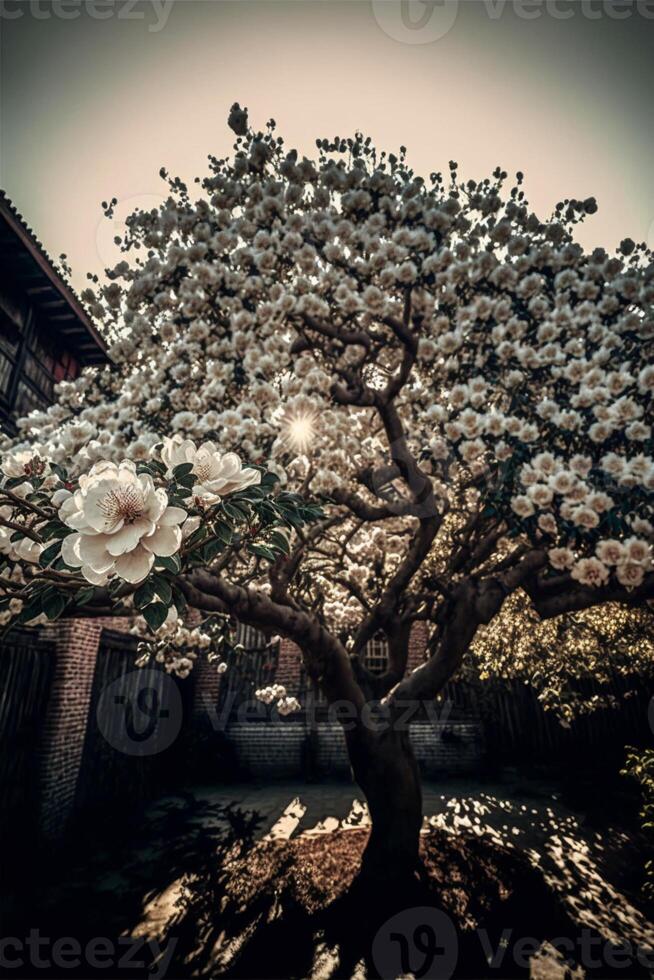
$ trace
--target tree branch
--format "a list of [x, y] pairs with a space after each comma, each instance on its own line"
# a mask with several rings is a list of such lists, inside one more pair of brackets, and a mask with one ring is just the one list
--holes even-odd
[[202, 570], [197, 570], [176, 580], [188, 603], [201, 611], [230, 613], [242, 622], [262, 629], [271, 628], [294, 641], [302, 651], [309, 673], [319, 683], [329, 702], [344, 699], [349, 700], [359, 711], [365, 703], [362, 691], [356, 682], [345, 648], [310, 613], [279, 604], [264, 594], [241, 586], [232, 585]]

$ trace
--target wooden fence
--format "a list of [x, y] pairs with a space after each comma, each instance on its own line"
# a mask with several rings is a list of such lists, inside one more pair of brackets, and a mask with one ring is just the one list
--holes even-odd
[[600, 684], [592, 678], [579, 679], [570, 685], [572, 691], [585, 699], [595, 696], [615, 698], [615, 706], [603, 706], [574, 718], [568, 725], [563, 725], [553, 711], [545, 710], [534, 689], [519, 680], [496, 682], [452, 682], [443, 690], [443, 698], [451, 700], [454, 715], [477, 716], [481, 722], [485, 750], [488, 757], [502, 764], [526, 763], [577, 765], [591, 759], [608, 750], [620, 758], [626, 744], [650, 744], [653, 738], [648, 715], [649, 704], [654, 692], [654, 677], [623, 677], [617, 674], [609, 684]]
[[40, 728], [45, 712], [52, 673], [54, 649], [52, 644], [35, 637], [34, 631], [15, 631], [0, 645], [0, 838], [9, 833], [19, 824], [22, 836], [26, 836], [36, 828], [30, 824], [37, 819], [38, 771], [37, 756]]

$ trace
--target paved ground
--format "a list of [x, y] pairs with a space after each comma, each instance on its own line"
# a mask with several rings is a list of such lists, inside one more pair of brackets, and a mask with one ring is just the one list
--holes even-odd
[[[328, 833], [340, 827], [365, 825], [368, 815], [357, 786], [345, 783], [297, 784], [195, 786], [190, 789], [194, 799], [205, 807], [188, 806], [189, 797], [171, 796], [155, 801], [140, 821], [133, 838], [122, 839], [117, 850], [98, 834], [98, 846], [79, 860], [74, 859], [64, 873], [44, 884], [39, 895], [27, 895], [30, 925], [40, 925], [43, 935], [78, 935], [85, 926], [95, 935], [125, 935], [164, 942], [175, 916], [182, 874], [188, 869], [175, 846], [185, 839], [196, 840], [198, 822], [208, 825], [217, 819], [211, 805], [231, 803], [264, 816], [259, 836], [286, 838], [300, 834]], [[555, 786], [535, 781], [485, 783], [453, 778], [439, 783], [425, 783], [424, 790], [425, 830], [430, 825], [454, 834], [478, 834], [516, 848], [539, 869], [550, 888], [560, 896], [582, 931], [585, 925], [616, 942], [628, 941], [643, 949], [654, 949], [654, 928], [640, 911], [637, 889], [642, 873], [642, 849], [632, 835], [606, 821], [592, 824], [585, 814], [566, 806]], [[531, 972], [534, 979], [549, 980], [566, 975], [549, 959], [543, 965], [543, 973]], [[102, 923], [102, 933], [93, 931]], [[34, 909], [42, 909], [37, 919]]]
[[[645, 949], [654, 947], [654, 927], [634, 905], [634, 885], [638, 877], [638, 859], [633, 837], [620, 828], [608, 826], [598, 829], [587, 824], [584, 814], [572, 811], [562, 803], [554, 787], [543, 784], [485, 784], [461, 779], [423, 785], [425, 830], [431, 825], [455, 833], [484, 835], [514, 846], [539, 867], [548, 883], [562, 898], [580, 925], [599, 929], [605, 937], [619, 942], [627, 938]], [[369, 817], [356, 785], [340, 783], [286, 783], [278, 785], [197, 786], [192, 790], [198, 800], [217, 803], [233, 802], [244, 809], [257, 810], [265, 817], [260, 836], [289, 837], [304, 833], [325, 833], [341, 827], [366, 825]], [[156, 921], [160, 928], [175, 887], [148, 906], [141, 927], [146, 934]], [[152, 815], [162, 805], [167, 799], [154, 804]]]

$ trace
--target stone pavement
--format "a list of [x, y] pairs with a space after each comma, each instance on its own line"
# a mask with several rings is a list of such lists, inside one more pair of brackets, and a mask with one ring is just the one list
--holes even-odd
[[[634, 882], [634, 839], [621, 828], [608, 826], [598, 829], [587, 825], [584, 814], [572, 810], [562, 803], [555, 787], [541, 783], [485, 783], [461, 778], [423, 784], [424, 833], [432, 826], [451, 833], [476, 834], [520, 850], [542, 873], [549, 885], [558, 893], [580, 925], [596, 928], [606, 937], [619, 941], [625, 938], [650, 949], [654, 943], [654, 927], [634, 905], [631, 894]], [[285, 839], [303, 833], [326, 833], [341, 827], [365, 826], [369, 818], [360, 790], [353, 783], [329, 782], [314, 784], [286, 782], [280, 783], [193, 787], [193, 795], [200, 801], [235, 804], [244, 809], [258, 811], [265, 817], [259, 835]], [[151, 807], [153, 816], [161, 803], [169, 803], [176, 798], [168, 797]]]

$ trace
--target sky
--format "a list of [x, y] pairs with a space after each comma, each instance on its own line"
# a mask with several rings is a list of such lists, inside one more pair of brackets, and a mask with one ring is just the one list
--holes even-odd
[[[457, 159], [463, 177], [485, 177], [499, 164], [509, 171], [524, 170], [526, 191], [534, 208], [545, 217], [561, 198], [597, 196], [600, 211], [578, 233], [583, 245], [613, 248], [625, 235], [654, 245], [654, 139], [651, 122], [654, 87], [654, 0], [273, 0], [6, 0], [0, 3], [0, 183], [54, 257], [66, 252], [77, 288], [83, 287], [87, 271], [99, 273], [118, 258], [112, 241], [121, 219], [136, 206], [154, 206], [166, 192], [158, 173], [162, 166], [187, 180], [206, 172], [206, 156], [227, 154], [234, 138], [225, 121], [233, 101], [246, 105], [257, 128], [273, 116], [286, 143], [310, 154], [316, 137], [350, 134], [359, 128], [390, 151], [405, 144], [413, 168], [426, 175]], [[113, 223], [102, 217], [100, 202], [115, 196], [120, 203]]]

